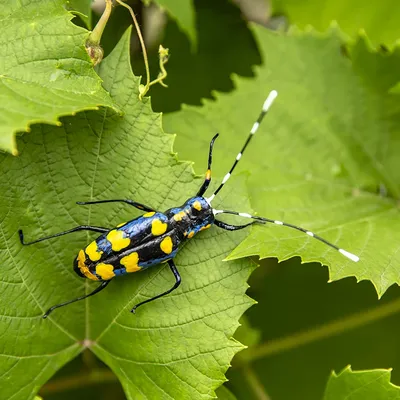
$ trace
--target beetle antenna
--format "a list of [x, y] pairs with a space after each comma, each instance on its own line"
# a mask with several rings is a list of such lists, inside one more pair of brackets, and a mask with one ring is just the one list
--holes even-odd
[[258, 129], [262, 121], [278, 94], [277, 90], [272, 90], [269, 94], [264, 103], [261, 111], [257, 119], [254, 123], [246, 140], [241, 150], [238, 154], [231, 168], [227, 174], [226, 174], [221, 183], [214, 193], [210, 197], [206, 199], [210, 204], [212, 201], [228, 180], [236, 167], [244, 152], [252, 138]]
[[278, 225], [284, 226], [302, 232], [315, 239], [336, 250], [343, 255], [349, 259], [355, 262], [360, 261], [358, 256], [343, 249], [330, 242], [318, 235], [302, 227], [285, 222], [257, 216], [254, 216], [247, 213], [242, 213], [234, 211], [223, 210], [219, 210], [213, 209], [213, 215], [224, 214], [229, 214], [251, 219], [261, 223], [272, 223]]

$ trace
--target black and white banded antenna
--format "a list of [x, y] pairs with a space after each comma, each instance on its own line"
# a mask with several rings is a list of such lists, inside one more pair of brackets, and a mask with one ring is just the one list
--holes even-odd
[[254, 123], [248, 136], [241, 150], [238, 154], [231, 168], [227, 174], [226, 174], [218, 188], [215, 191], [210, 197], [206, 199], [210, 205], [211, 202], [229, 179], [231, 175], [236, 167], [244, 152], [251, 140], [254, 135], [257, 131], [261, 123], [278, 94], [277, 90], [272, 90], [269, 94], [263, 105], [262, 109], [257, 119]]
[[[349, 259], [355, 262], [359, 262], [359, 257], [339, 247], [323, 238], [304, 228], [288, 223], [282, 221], [265, 218], [264, 217], [254, 216], [247, 213], [242, 213], [234, 211], [212, 209], [215, 216], [219, 214], [229, 214], [251, 219], [255, 222], [264, 223], [270, 223], [287, 227], [302, 232], [336, 250]], [[238, 154], [230, 170], [225, 176], [217, 189], [210, 197], [206, 199], [210, 204], [215, 197], [229, 179], [232, 173], [237, 165], [250, 141], [258, 129], [262, 121], [278, 94], [274, 89], [270, 93], [264, 103], [261, 112], [253, 125], [244, 145]], [[248, 226], [248, 224], [240, 226], [236, 226], [236, 230], [242, 227]], [[226, 225], [219, 221], [215, 221], [221, 224]], [[231, 228], [235, 228], [232, 225]]]

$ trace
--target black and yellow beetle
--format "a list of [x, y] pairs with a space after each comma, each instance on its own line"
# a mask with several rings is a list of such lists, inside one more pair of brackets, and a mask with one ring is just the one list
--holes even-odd
[[[76, 204], [83, 205], [116, 202], [123, 202], [147, 212], [141, 216], [110, 230], [106, 228], [91, 226], [79, 226], [66, 231], [30, 242], [24, 242], [23, 231], [18, 231], [22, 245], [29, 245], [52, 238], [78, 231], [86, 230], [102, 233], [99, 237], [80, 252], [74, 262], [74, 270], [79, 276], [102, 282], [94, 291], [84, 296], [51, 307], [43, 316], [44, 319], [55, 309], [77, 301], [82, 300], [97, 293], [104, 289], [114, 277], [128, 273], [139, 271], [166, 261], [175, 277], [175, 283], [172, 288], [154, 297], [144, 301], [134, 306], [131, 311], [134, 313], [139, 306], [166, 295], [176, 289], [180, 284], [181, 278], [173, 260], [183, 242], [193, 237], [199, 232], [214, 225], [225, 230], [235, 230], [242, 229], [255, 223], [272, 223], [289, 227], [303, 232], [335, 249], [350, 259], [357, 262], [359, 258], [305, 229], [297, 226], [280, 221], [232, 211], [214, 209], [211, 205], [212, 201], [230, 177], [250, 141], [277, 95], [277, 91], [272, 91], [264, 103], [261, 113], [252, 128], [243, 147], [237, 156], [230, 170], [225, 176], [216, 191], [208, 198], [203, 197], [211, 181], [211, 170], [213, 146], [218, 134], [214, 136], [210, 143], [208, 162], [208, 168], [205, 179], [196, 196], [189, 198], [182, 206], [169, 209], [164, 212], [158, 212], [150, 207], [134, 201], [121, 199], [80, 202]], [[215, 216], [222, 213], [235, 215], [252, 219], [252, 222], [242, 225], [230, 225], [216, 219]]]

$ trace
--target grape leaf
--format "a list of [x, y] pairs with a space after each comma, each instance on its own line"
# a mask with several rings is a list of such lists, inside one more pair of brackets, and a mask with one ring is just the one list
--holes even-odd
[[[261, 334], [261, 342], [238, 354], [232, 362], [233, 367], [228, 372], [229, 385], [239, 399], [253, 400], [251, 388], [247, 387], [245, 368], [239, 368], [239, 360], [252, 359], [251, 367], [272, 400], [296, 399], [321, 400], [332, 370], [340, 371], [350, 364], [359, 371], [374, 368], [392, 368], [396, 372], [400, 366], [396, 355], [400, 350], [400, 322], [398, 315], [400, 308], [400, 287], [393, 285], [378, 301], [374, 287], [367, 281], [357, 283], [355, 279], [347, 278], [331, 284], [327, 283], [328, 270], [315, 263], [308, 264], [305, 269], [298, 257], [278, 264], [274, 259], [261, 260], [261, 265], [250, 277], [248, 294], [258, 302], [257, 306], [250, 309], [245, 314], [252, 326], [257, 327]], [[400, 381], [398, 374], [392, 374], [392, 383], [399, 385]], [[243, 337], [238, 335], [240, 327], [234, 336], [241, 342], [247, 344]], [[291, 385], [282, 385], [281, 376]]]
[[338, 374], [333, 373], [328, 381], [324, 397], [324, 400], [375, 400], [400, 399], [400, 387], [394, 385], [390, 383], [391, 370], [386, 370], [352, 371], [349, 366]]
[[95, 109], [100, 106], [116, 107], [101, 85], [101, 81], [94, 71], [84, 46], [88, 35], [87, 31], [71, 23], [72, 15], [63, 8], [64, 1], [60, 0], [45, 2], [38, 0], [12, 1], [0, 0], [0, 22], [1, 26], [0, 43], [0, 102], [2, 106], [0, 110], [0, 149], [16, 153], [15, 132], [30, 131], [30, 125], [36, 123], [44, 123], [57, 124], [60, 116], [72, 114], [85, 109]]
[[[0, 246], [1, 273], [0, 290], [2, 294], [0, 333], [0, 384], [4, 398], [15, 400], [31, 399], [40, 386], [58, 369], [84, 349], [89, 348], [114, 371], [121, 381], [128, 399], [169, 397], [199, 399], [213, 397], [215, 388], [222, 383], [231, 359], [243, 346], [232, 338], [240, 316], [254, 301], [245, 295], [246, 280], [255, 266], [249, 259], [222, 263], [222, 259], [247, 234], [243, 232], [230, 233], [213, 228], [200, 234], [183, 248], [175, 260], [182, 277], [182, 286], [172, 294], [139, 309], [134, 317], [129, 311], [133, 304], [172, 287], [173, 277], [165, 265], [121, 278], [110, 284], [106, 291], [85, 301], [57, 310], [46, 321], [40, 317], [48, 307], [95, 289], [95, 285], [74, 275], [71, 264], [79, 249], [95, 237], [91, 234], [79, 233], [25, 247], [19, 243], [17, 231], [22, 227], [27, 241], [83, 224], [111, 227], [139, 215], [135, 210], [122, 205], [79, 207], [74, 202], [78, 200], [132, 198], [161, 210], [183, 203], [202, 184], [203, 178], [194, 178], [190, 163], [179, 162], [171, 154], [173, 136], [162, 133], [160, 115], [152, 112], [148, 99], [143, 102], [138, 100], [139, 79], [131, 75], [129, 61], [129, 29], [111, 55], [101, 63], [99, 73], [113, 99], [124, 112], [123, 116], [109, 109], [80, 113], [73, 117], [63, 117], [61, 127], [37, 125], [18, 141], [22, 156], [1, 155], [2, 189], [0, 215], [2, 240]], [[226, 205], [238, 202], [249, 208], [243, 176], [236, 181], [239, 189], [226, 192]]]
[[[195, 15], [193, 0], [182, 1], [178, 0], [156, 0], [156, 2], [160, 7], [165, 9], [172, 18], [176, 20], [178, 24], [191, 40], [193, 45], [196, 45], [197, 41], [196, 24], [196, 13]], [[152, 1], [148, 0], [143, 0], [145, 4], [148, 4]]]
[[91, 8], [92, 0], [67, 0], [67, 5], [69, 9], [77, 11], [77, 13], [82, 19], [88, 28], [89, 29], [93, 28], [92, 27], [92, 15]]
[[394, 88], [398, 82], [400, 77], [398, 72], [400, 68], [400, 47], [395, 47], [391, 53], [384, 50], [376, 51], [371, 49], [367, 39], [364, 35], [360, 35], [354, 45], [349, 48], [354, 71], [361, 77], [366, 85], [371, 87], [375, 91], [388, 91]]
[[[201, 105], [201, 98], [213, 98], [213, 90], [230, 92], [233, 88], [231, 73], [249, 77], [253, 76], [253, 66], [261, 62], [255, 41], [247, 24], [243, 19], [239, 8], [229, 0], [221, 0], [217, 2], [213, 0], [202, 0], [195, 3], [198, 44], [196, 52], [193, 52], [188, 39], [177, 26], [175, 22], [169, 19], [161, 43], [171, 49], [171, 56], [167, 66], [168, 74], [167, 79], [168, 89], [156, 85], [151, 87], [152, 102], [154, 109], [165, 112], [178, 111], [183, 103], [197, 105]], [[153, 61], [149, 64], [152, 71], [152, 76], [158, 76], [158, 52], [151, 54]], [[143, 66], [141, 57], [138, 65]]]
[[272, 0], [272, 14], [285, 14], [289, 19], [290, 23], [294, 24], [302, 28], [311, 25], [320, 31], [325, 31], [331, 24], [333, 20], [337, 21], [342, 30], [348, 35], [355, 38], [364, 30], [375, 47], [383, 44], [392, 49], [400, 36], [400, 27], [398, 23], [400, 16], [400, 11], [397, 0], [374, 0], [367, 2], [360, 0], [350, 2], [343, 0], [328, 0], [324, 1], [314, 0], [310, 0], [299, 2], [295, 0]]
[[[398, 96], [373, 91], [363, 85], [348, 59], [340, 53], [341, 35], [332, 31], [325, 34], [303, 33], [292, 30], [289, 34], [275, 33], [256, 26], [254, 30], [265, 65], [256, 69], [256, 79], [235, 78], [237, 90], [229, 94], [218, 94], [215, 102], [205, 101], [203, 107], [188, 107], [164, 117], [165, 130], [178, 133], [177, 148], [183, 158], [198, 153], [200, 146], [204, 150], [210, 137], [216, 132], [222, 133], [216, 144], [214, 160], [219, 160], [215, 168], [220, 175], [226, 172], [243, 143], [270, 89], [277, 89], [280, 95], [240, 163], [252, 172], [249, 184], [253, 208], [262, 216], [303, 226], [361, 257], [359, 264], [348, 260], [336, 251], [302, 233], [280, 226], [256, 226], [251, 233], [233, 252], [227, 259], [258, 255], [262, 258], [274, 256], [283, 261], [298, 254], [306, 262], [317, 261], [329, 266], [331, 280], [351, 276], [372, 281], [380, 296], [391, 284], [400, 282], [399, 266], [400, 262], [400, 221], [397, 200], [400, 194], [399, 142], [400, 118]], [[244, 212], [249, 211], [236, 206], [236, 210]]]

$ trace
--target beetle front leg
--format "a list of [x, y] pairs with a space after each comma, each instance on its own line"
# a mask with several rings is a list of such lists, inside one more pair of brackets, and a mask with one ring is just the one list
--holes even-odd
[[109, 200], [101, 200], [82, 202], [77, 202], [75, 203], [79, 205], [83, 205], [100, 204], [105, 203], [122, 202], [130, 205], [140, 210], [148, 212], [157, 211], [150, 207], [141, 203], [136, 202], [132, 200], [126, 199], [111, 199]]

